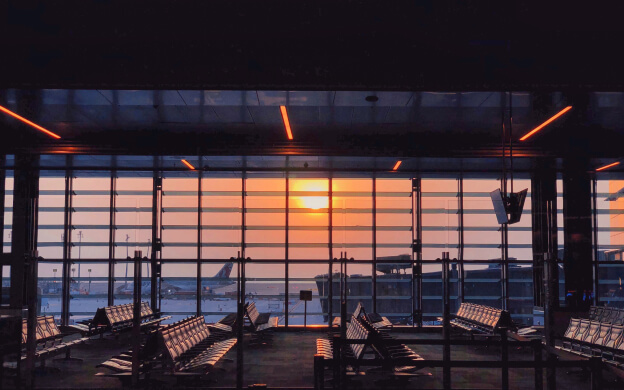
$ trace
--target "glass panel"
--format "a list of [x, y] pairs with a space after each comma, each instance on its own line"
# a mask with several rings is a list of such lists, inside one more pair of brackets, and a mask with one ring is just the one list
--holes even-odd
[[224, 263], [202, 263], [201, 268], [202, 276], [201, 281], [202, 287], [201, 300], [202, 298], [201, 307], [202, 313], [205, 317], [206, 322], [212, 323], [216, 322], [231, 313], [236, 313], [237, 309], [236, 305], [237, 299], [237, 267], [236, 263], [230, 262]]
[[41, 292], [38, 296], [38, 315], [54, 315], [58, 318], [61, 314], [62, 302], [62, 263], [38, 262], [38, 288]]
[[10, 253], [11, 251], [12, 221], [13, 212], [12, 214], [13, 203], [13, 186], [14, 180], [13, 175], [13, 171], [6, 171], [5, 184], [5, 209], [1, 212], [4, 212], [4, 219], [3, 242], [3, 253]]
[[[289, 245], [288, 252], [290, 260], [307, 259], [320, 259], [325, 260], [329, 258], [329, 238], [328, 227], [329, 221], [328, 204], [329, 200], [328, 195], [329, 183], [328, 179], [307, 179], [291, 178], [289, 182]], [[334, 257], [339, 256], [335, 252]]]
[[242, 182], [241, 178], [203, 177], [202, 182], [202, 251], [201, 255], [203, 259], [227, 259], [236, 255], [241, 249], [242, 199]]
[[598, 237], [598, 260], [603, 260], [620, 261], [624, 260], [622, 253], [624, 252], [624, 197], [619, 197], [619, 191], [624, 188], [624, 180], [597, 180], [597, 198], [596, 205]]
[[[423, 325], [439, 325], [442, 323], [437, 319], [443, 315], [443, 291], [442, 268], [442, 264], [428, 264], [423, 264], [422, 287], [422, 297]], [[458, 268], [456, 263], [450, 263], [449, 278], [450, 306], [450, 312], [454, 314], [459, 306], [458, 293]], [[416, 300], [418, 296], [416, 289], [414, 295]]]
[[358, 260], [372, 260], [372, 206], [372, 179], [333, 179], [332, 183], [333, 197], [333, 214], [332, 218], [333, 228], [333, 249], [334, 257], [338, 252], [345, 251], [348, 257]]
[[198, 194], [198, 179], [196, 172], [186, 173], [173, 175], [169, 174], [163, 179], [162, 202], [162, 238], [163, 244], [162, 255], [163, 259], [197, 259]]
[[41, 177], [39, 181], [39, 199], [37, 248], [40, 256], [46, 259], [63, 259], [63, 231], [64, 221], [65, 191], [65, 177]]
[[304, 322], [304, 315], [305, 303], [299, 300], [301, 290], [312, 290], [312, 301], [307, 302], [307, 325], [327, 324], [328, 318], [328, 290], [329, 286], [328, 279], [328, 264], [302, 264], [298, 262], [295, 264], [289, 264], [289, 292], [288, 305], [289, 325], [302, 325]]
[[245, 256], [254, 259], [270, 259], [283, 260], [285, 256], [285, 228], [286, 218], [285, 207], [286, 203], [285, 194], [285, 178], [257, 178], [251, 177], [246, 180], [246, 209]]
[[[557, 199], [557, 224], [558, 234], [557, 238], [558, 250], [558, 259], [563, 260], [564, 240], [564, 233], [563, 210], [563, 180], [560, 178], [558, 178], [556, 183]], [[557, 176], [560, 177], [560, 175]]]
[[464, 281], [464, 301], [493, 307], [498, 308], [502, 308], [502, 290], [501, 267], [499, 262], [495, 264], [466, 264], [464, 267], [465, 280]]
[[78, 322], [84, 320], [92, 319], [97, 309], [108, 305], [108, 265], [104, 263], [76, 263], [71, 266], [70, 299], [70, 322]]
[[513, 320], [528, 325], [533, 325], [533, 284], [532, 265], [509, 264], [509, 310]]
[[624, 278], [624, 264], [599, 264], [599, 276], [598, 301], [599, 305], [603, 305], [611, 307], [624, 308], [624, 290], [622, 286], [622, 281]]
[[[347, 265], [347, 316], [350, 316], [356, 308], [360, 301], [363, 305], [366, 312], [373, 312], [372, 301], [372, 264], [360, 264], [349, 261]], [[337, 261], [333, 266], [333, 310], [334, 316], [340, 316], [340, 265]]]
[[11, 266], [3, 265], [2, 268], [1, 293], [0, 291], [0, 305], [9, 305], [10, 289], [10, 276]]
[[[114, 281], [114, 305], [133, 303], [134, 285], [134, 262], [128, 262], [120, 261], [115, 264], [114, 269], [115, 276]], [[141, 300], [144, 301], [150, 302], [151, 296], [150, 262], [142, 262], [141, 273]]]
[[377, 260], [391, 260], [397, 258], [402, 258], [406, 255], [411, 258], [413, 213], [412, 215], [412, 204], [413, 200], [412, 195], [411, 179], [401, 178], [403, 179], [376, 179], [376, 188], [377, 192], [376, 197], [377, 208], [376, 212], [377, 248], [376, 256]]
[[500, 187], [500, 182], [495, 179], [463, 179], [464, 199], [464, 260], [490, 260], [501, 259], [501, 226], [497, 221], [492, 202], [489, 193], [494, 190]]
[[[107, 259], [109, 255], [108, 247], [109, 239], [110, 209], [110, 174], [98, 172], [96, 178], [93, 173], [79, 173], [87, 175], [73, 178], [72, 209], [72, 238], [71, 259]], [[78, 278], [84, 276], [78, 264]]]
[[456, 179], [422, 179], [421, 185], [422, 189], [422, 219], [423, 259], [428, 260], [432, 260], [441, 257], [441, 251], [448, 251], [451, 259], [459, 256], [459, 220], [458, 209], [459, 205], [458, 190], [458, 184]]
[[409, 255], [398, 256], [397, 261], [392, 263], [378, 262], [376, 266], [376, 281], [377, 303], [376, 312], [386, 317], [394, 324], [407, 324], [412, 322], [412, 264]]
[[[531, 203], [531, 195], [529, 191], [524, 204], [522, 215], [520, 221], [514, 224], [508, 225], [508, 260], [532, 260], [533, 256], [532, 251], [532, 232]], [[530, 190], [531, 185], [530, 180], [514, 178], [514, 191], [518, 192], [526, 188]]]
[[245, 288], [246, 302], [255, 302], [259, 313], [271, 313], [271, 317], [279, 317], [279, 324], [283, 326], [284, 322], [285, 267], [284, 264], [267, 263], [263, 264], [251, 263], [246, 265], [245, 272], [246, 279]]
[[161, 301], [161, 311], [173, 317], [167, 322], [174, 322], [196, 314], [197, 290], [197, 264], [189, 263], [162, 263], [162, 276], [160, 289]]
[[[442, 266], [438, 264], [424, 264], [422, 268], [423, 269], [422, 282], [422, 305], [423, 325], [435, 325], [440, 323], [436, 319], [442, 316], [443, 308], [443, 299], [442, 270]], [[417, 299], [417, 291], [415, 291], [415, 299]]]
[[125, 259], [130, 256], [134, 256], [134, 250], [142, 250], [144, 256], [149, 255], [151, 244], [153, 177], [139, 177], [135, 174], [128, 174], [128, 177], [119, 177], [116, 179], [115, 238], [115, 258], [120, 259]]

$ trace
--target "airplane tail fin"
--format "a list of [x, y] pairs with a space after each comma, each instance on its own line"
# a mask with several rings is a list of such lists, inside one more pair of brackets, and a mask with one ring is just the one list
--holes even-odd
[[233, 262], [227, 262], [219, 271], [215, 276], [217, 278], [222, 278], [226, 279], [229, 278], [233, 267]]

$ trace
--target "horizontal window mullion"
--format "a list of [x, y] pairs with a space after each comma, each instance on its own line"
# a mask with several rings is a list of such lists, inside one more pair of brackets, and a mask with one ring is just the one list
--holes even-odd
[[337, 249], [341, 248], [372, 248], [372, 243], [334, 243], [332, 247]]

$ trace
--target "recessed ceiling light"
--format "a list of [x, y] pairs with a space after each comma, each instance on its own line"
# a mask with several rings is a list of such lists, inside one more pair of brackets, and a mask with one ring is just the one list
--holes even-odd
[[536, 133], [552, 122], [572, 109], [572, 106], [567, 106], [556, 114], [534, 129], [520, 138], [520, 141], [524, 141], [534, 134]]
[[370, 96], [366, 96], [365, 99], [368, 102], [376, 102], [380, 99], [376, 96], [374, 95], [368, 95]]
[[289, 140], [293, 140], [293, 137], [290, 125], [288, 116], [287, 111], [285, 106], [280, 106], [281, 116], [282, 114], [283, 121], [287, 134], [287, 136]]
[[616, 166], [620, 164], [620, 162], [616, 162], [609, 164], [596, 169], [596, 171], [600, 171]]
[[19, 115], [13, 112], [2, 106], [0, 106], [0, 111], [1, 111], [27, 124], [35, 128], [40, 131], [45, 133], [50, 136], [56, 139], [62, 138], [58, 135], [38, 125]]
[[184, 159], [182, 159], [181, 162], [185, 164], [189, 169], [193, 170], [197, 169], [195, 167], [186, 160]]

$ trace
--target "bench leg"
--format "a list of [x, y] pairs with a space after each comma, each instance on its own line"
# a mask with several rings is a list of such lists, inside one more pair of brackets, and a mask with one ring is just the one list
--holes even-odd
[[39, 374], [56, 373], [60, 372], [60, 369], [53, 367], [46, 366], [44, 358], [41, 358], [39, 367], [34, 367], [34, 371]]
[[68, 347], [65, 353], [65, 357], [64, 358], [60, 358], [54, 359], [55, 361], [68, 362], [83, 362], [83, 360], [79, 358], [71, 357], [71, 349], [69, 348]]
[[324, 369], [324, 356], [320, 354], [314, 354], [314, 390], [324, 390], [325, 386]]

